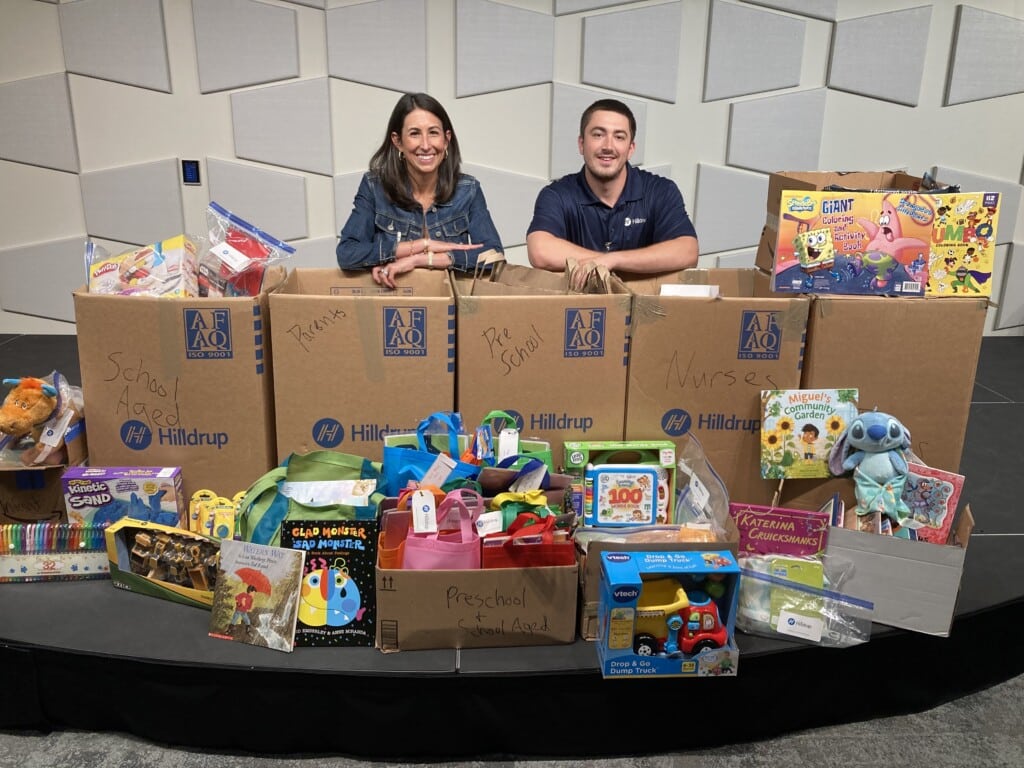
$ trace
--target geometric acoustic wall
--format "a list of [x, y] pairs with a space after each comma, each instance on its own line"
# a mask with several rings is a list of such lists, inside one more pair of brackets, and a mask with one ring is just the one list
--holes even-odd
[[427, 90], [426, 41], [426, 0], [378, 0], [327, 10], [326, 27], [329, 76], [403, 92], [422, 92]]
[[727, 156], [727, 164], [768, 173], [783, 170], [809, 169], [818, 167], [827, 94], [826, 89], [814, 89], [732, 103]]
[[301, 175], [212, 158], [207, 158], [207, 170], [210, 198], [247, 221], [258, 222], [258, 228], [281, 241], [308, 237], [306, 187], [306, 179]]
[[942, 166], [935, 166], [932, 170], [934, 177], [942, 183], [959, 185], [963, 192], [1000, 192], [999, 217], [996, 229], [996, 242], [1000, 244], [1009, 243], [1015, 239], [1016, 212], [1020, 208], [1024, 187], [1015, 182]]
[[66, 66], [68, 72], [169, 93], [172, 91], [161, 0], [78, 0], [60, 5], [60, 26]]
[[744, 0], [749, 3], [827, 21], [835, 21], [837, 17], [839, 0]]
[[550, 15], [532, 12], [485, 0], [458, 0], [456, 7], [456, 96], [463, 97], [549, 82], [553, 79], [553, 51], [554, 21]]
[[[589, 17], [584, 18], [583, 60], [581, 81], [587, 84], [674, 103], [676, 99], [682, 12], [682, 3], [675, 2]], [[622, 59], [614, 52], [628, 53], [630, 64], [628, 68], [622, 66]]]
[[577, 172], [583, 166], [578, 144], [581, 114], [590, 104], [599, 99], [613, 97], [625, 103], [633, 113], [637, 124], [635, 140], [636, 148], [631, 161], [635, 165], [642, 165], [644, 158], [647, 104], [641, 100], [591, 89], [587, 89], [557, 82], [552, 86], [552, 98], [550, 148], [551, 155], [550, 178], [556, 179], [566, 174]]
[[[5, 310], [68, 321], [75, 320], [71, 292], [85, 283], [83, 256], [85, 237], [75, 237], [46, 243], [27, 245], [0, 251], [0, 304]], [[46, 291], [32, 290], [40, 275], [46, 275]]]
[[965, 5], [959, 5], [956, 31], [945, 104], [952, 105], [1024, 92], [1024, 19], [1014, 18]]
[[586, 11], [599, 9], [611, 6], [629, 4], [621, 2], [621, 0], [554, 0], [554, 12], [556, 16]]
[[758, 243], [765, 218], [765, 204], [768, 187], [768, 176], [709, 164], [700, 164], [698, 168], [698, 185], [697, 198], [690, 212], [697, 230], [701, 254], [708, 254], [754, 246]]
[[547, 184], [548, 180], [464, 163], [463, 171], [477, 178], [485, 195], [486, 202], [503, 246], [507, 248], [524, 244], [527, 229], [532, 218], [534, 203], [539, 192]]
[[232, 93], [231, 102], [235, 142], [235, 153], [237, 157], [331, 176], [333, 165], [332, 154], [329, 91], [327, 78], [316, 78]]
[[754, 8], [713, 0], [709, 25], [707, 58], [703, 99], [708, 101], [757, 93], [799, 85], [806, 21]]
[[152, 162], [82, 173], [80, 177], [87, 234], [91, 236], [140, 245], [152, 243], [181, 233], [185, 229], [177, 158], [170, 158]]
[[299, 73], [298, 43], [295, 11], [249, 0], [193, 0], [192, 7], [200, 92], [206, 93], [297, 77]]
[[839, 22], [835, 27], [828, 83], [830, 88], [856, 93], [882, 100], [913, 106], [918, 103], [928, 39], [931, 7], [920, 7], [907, 10], [873, 15]]
[[18, 80], [0, 85], [0, 158], [74, 173], [80, 169], [67, 78], [65, 72]]

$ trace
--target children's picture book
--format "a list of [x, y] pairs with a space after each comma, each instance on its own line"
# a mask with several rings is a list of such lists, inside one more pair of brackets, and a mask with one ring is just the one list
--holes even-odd
[[991, 276], [993, 270], [999, 209], [1000, 193], [957, 193], [935, 196], [936, 212], [931, 249], [929, 253], [929, 275], [925, 295], [942, 297], [991, 296], [992, 286]]
[[803, 510], [780, 507], [773, 507], [730, 502], [729, 511], [739, 531], [738, 556], [755, 555], [774, 555], [800, 557], [814, 557], [825, 551], [828, 541], [828, 534], [831, 523], [831, 504], [819, 510]]
[[301, 550], [287, 549], [229, 539], [221, 541], [220, 554], [212, 606], [209, 633], [211, 637], [237, 641], [287, 652], [293, 649], [305, 553]]
[[281, 524], [281, 547], [305, 552], [305, 563], [301, 582], [295, 646], [358, 646], [373, 647], [375, 643], [375, 567], [379, 526], [377, 520], [334, 521], [287, 521]]
[[913, 530], [918, 540], [941, 544], [947, 543], [953, 524], [964, 481], [963, 475], [931, 467], [911, 461], [908, 465], [908, 477], [904, 490], [903, 499], [911, 512], [903, 527]]
[[842, 190], [829, 191], [787, 190], [781, 193], [779, 222], [772, 283], [776, 292], [922, 296], [928, 281], [929, 252], [936, 215], [936, 196], [908, 190], [858, 192]]
[[829, 452], [849, 422], [857, 416], [857, 388], [829, 389], [805, 389], [763, 390], [761, 394], [762, 410], [761, 435], [761, 477], [768, 479], [795, 478], [830, 478], [828, 463]]

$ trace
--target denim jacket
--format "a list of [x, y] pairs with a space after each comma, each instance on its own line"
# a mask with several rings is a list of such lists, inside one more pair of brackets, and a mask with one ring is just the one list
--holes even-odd
[[[396, 248], [401, 241], [415, 240], [426, 236], [433, 240], [452, 242], [481, 244], [481, 248], [468, 251], [451, 251], [454, 270], [470, 271], [475, 267], [477, 255], [491, 248], [503, 253], [500, 239], [487, 208], [480, 184], [474, 177], [464, 174], [459, 177], [454, 195], [448, 202], [435, 204], [425, 212], [406, 210], [389, 201], [376, 174], [368, 172], [363, 177], [353, 203], [353, 209], [341, 232], [336, 252], [339, 265], [342, 269], [368, 268], [393, 261]], [[424, 222], [430, 231], [424, 233]]]

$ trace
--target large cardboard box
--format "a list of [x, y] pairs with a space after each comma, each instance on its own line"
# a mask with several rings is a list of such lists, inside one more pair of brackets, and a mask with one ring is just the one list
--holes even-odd
[[385, 434], [415, 432], [420, 421], [432, 412], [454, 410], [454, 301], [447, 271], [416, 270], [401, 277], [397, 291], [381, 289], [367, 272], [347, 272], [336, 269], [296, 269], [270, 297], [273, 343], [278, 458], [283, 459], [293, 452], [330, 449], [381, 460]]
[[780, 208], [783, 190], [822, 190], [829, 186], [836, 185], [847, 188], [870, 190], [902, 190], [917, 191], [921, 189], [922, 179], [900, 171], [871, 171], [859, 172], [823, 171], [785, 171], [771, 174], [769, 179], [766, 220], [755, 259], [756, 267], [768, 273], [772, 273], [775, 259], [775, 252], [780, 226], [781, 216], [785, 214]]
[[[817, 296], [811, 306], [801, 387], [807, 389], [854, 387], [859, 390], [858, 404], [861, 411], [876, 409], [896, 416], [910, 431], [913, 453], [928, 465], [956, 472], [960, 464], [987, 308], [986, 298], [958, 299], [841, 296]], [[790, 481], [783, 486], [781, 499], [788, 503], [806, 496], [824, 501], [829, 490], [842, 492], [848, 506], [852, 506], [852, 484], [839, 480], [820, 481]]]
[[383, 652], [435, 648], [469, 648], [542, 645], [571, 643], [575, 639], [577, 566], [438, 571], [396, 570], [377, 568], [377, 645]]
[[516, 417], [523, 437], [537, 437], [550, 443], [553, 457], [562, 457], [563, 440], [618, 440], [622, 438], [626, 380], [628, 330], [632, 297], [617, 279], [610, 282], [611, 294], [568, 294], [562, 289], [564, 277], [541, 270], [507, 265], [496, 280], [456, 280], [455, 287], [458, 310], [457, 379], [457, 405], [467, 425], [477, 424], [490, 410], [501, 409]]
[[[672, 439], [689, 433], [697, 437], [707, 458], [725, 482], [732, 500], [768, 504], [777, 485], [760, 477], [760, 394], [763, 389], [799, 388], [809, 299], [801, 296], [770, 297], [766, 276], [753, 269], [688, 270], [665, 277], [626, 282], [635, 293], [629, 363], [625, 435], [627, 439]], [[658, 295], [657, 290], [665, 282], [719, 285], [719, 297], [709, 298]]]
[[0, 524], [17, 524], [68, 521], [62, 483], [62, 475], [69, 466], [76, 466], [86, 461], [88, 453], [84, 419], [74, 417], [63, 437], [66, 451], [66, 464], [24, 466], [16, 451], [8, 451], [4, 459], [0, 459]]
[[[266, 292], [256, 297], [210, 298], [165, 298], [92, 294], [80, 288], [74, 295], [82, 386], [87, 412], [91, 466], [179, 466], [186, 496], [204, 487], [228, 497], [244, 489], [276, 463], [273, 427], [273, 385], [270, 365], [269, 306]], [[266, 285], [275, 287], [284, 276], [283, 268], [268, 270]]]

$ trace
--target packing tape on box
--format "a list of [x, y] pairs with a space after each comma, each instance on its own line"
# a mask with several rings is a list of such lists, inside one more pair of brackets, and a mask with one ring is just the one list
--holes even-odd
[[352, 302], [355, 312], [355, 319], [356, 331], [363, 354], [363, 363], [365, 367], [367, 381], [384, 381], [385, 375], [383, 364], [383, 336], [385, 332], [383, 320], [378, 318], [383, 314], [383, 307], [380, 302], [368, 298], [356, 297]]
[[[146, 303], [156, 308], [158, 332], [157, 339], [163, 342], [146, 347], [159, 356], [159, 366], [160, 376], [169, 379], [180, 375], [180, 365], [187, 345], [185, 336], [187, 332], [184, 323], [181, 301], [170, 299]], [[140, 330], [147, 327], [148, 323], [142, 322], [135, 326]], [[137, 302], [143, 312], [147, 309], [142, 302]], [[170, 343], [172, 340], [181, 340], [177, 343]]]

